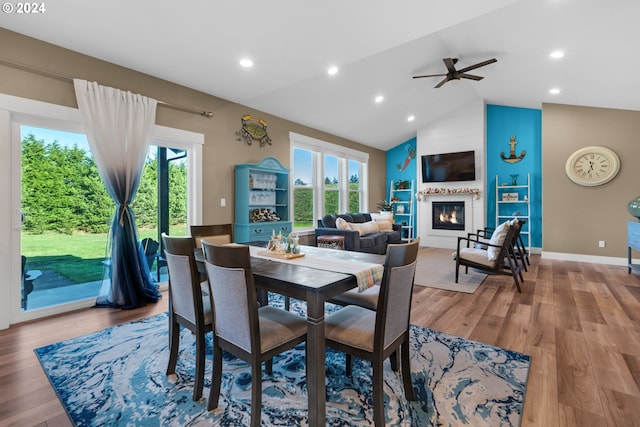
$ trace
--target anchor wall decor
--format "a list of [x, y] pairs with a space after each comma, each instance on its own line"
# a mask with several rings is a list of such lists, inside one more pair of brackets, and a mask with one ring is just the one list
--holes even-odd
[[515, 146], [517, 143], [516, 139], [515, 141], [515, 136], [511, 136], [509, 144], [511, 148], [510, 149], [510, 153], [509, 158], [505, 156], [504, 152], [500, 153], [501, 158], [506, 162], [511, 163], [515, 163], [521, 161], [525, 156], [526, 152], [524, 149], [521, 153], [520, 156], [516, 156], [515, 153]]

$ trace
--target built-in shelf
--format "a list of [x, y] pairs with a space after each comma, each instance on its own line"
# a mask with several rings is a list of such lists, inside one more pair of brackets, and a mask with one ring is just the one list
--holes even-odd
[[398, 182], [390, 181], [390, 195], [389, 199], [393, 207], [393, 211], [396, 219], [396, 224], [401, 224], [401, 237], [403, 241], [411, 242], [415, 238], [414, 221], [414, 206], [415, 202], [414, 197], [414, 182], [413, 180], [409, 182], [409, 188], [395, 188]]
[[531, 232], [530, 209], [530, 174], [527, 174], [527, 179], [526, 184], [504, 185], [499, 184], [499, 178], [496, 174], [496, 227], [501, 223], [516, 218], [524, 222], [520, 234], [526, 242], [525, 245], [530, 254], [531, 247]]

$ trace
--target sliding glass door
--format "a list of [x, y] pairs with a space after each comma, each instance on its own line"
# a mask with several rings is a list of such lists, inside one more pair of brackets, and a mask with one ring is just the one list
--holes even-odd
[[[85, 135], [56, 129], [21, 125], [21, 202], [22, 222], [21, 243], [22, 277], [20, 286], [21, 310], [33, 310], [90, 298], [94, 299], [99, 293], [103, 279], [108, 277], [109, 267], [105, 263], [108, 234], [115, 207], [101, 180]], [[174, 148], [151, 146], [132, 208], [134, 212], [142, 249], [145, 253], [152, 276], [158, 282], [166, 279], [166, 266], [158, 263], [160, 235], [162, 231], [176, 235], [185, 235], [187, 222], [187, 150]]]
[[21, 210], [22, 214], [21, 249], [22, 269], [20, 288], [21, 310], [26, 311], [96, 297], [99, 291], [103, 272], [109, 220], [113, 214], [114, 206], [102, 183], [84, 135], [77, 133], [48, 128], [22, 125], [20, 129], [21, 151]]
[[[104, 262], [108, 230], [115, 206], [104, 190], [85, 138], [79, 112], [75, 109], [0, 94], [0, 143], [5, 154], [0, 171], [0, 192], [7, 205], [0, 207], [0, 235], [7, 244], [0, 249], [0, 266], [5, 273], [0, 279], [0, 330], [11, 324], [93, 305], [104, 273], [109, 274]], [[152, 142], [134, 208], [138, 218], [139, 239], [150, 238], [159, 244], [160, 231], [184, 235], [190, 224], [202, 222], [202, 183], [201, 160], [204, 135], [156, 125], [153, 131]], [[157, 275], [157, 258], [151, 256], [151, 276], [165, 286], [166, 266]]]

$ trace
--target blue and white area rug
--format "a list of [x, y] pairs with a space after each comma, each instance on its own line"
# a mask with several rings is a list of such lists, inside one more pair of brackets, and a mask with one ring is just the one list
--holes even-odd
[[[206, 412], [211, 364], [208, 358], [203, 400], [192, 401], [195, 343], [191, 332], [183, 330], [176, 374], [169, 377], [165, 375], [168, 358], [168, 321], [166, 313], [36, 349], [36, 354], [73, 423], [78, 426], [239, 426], [250, 424], [251, 374], [247, 364], [225, 353], [223, 364], [223, 383], [218, 410]], [[405, 399], [401, 380], [390, 368], [389, 361], [385, 362], [385, 406], [386, 426], [520, 426], [530, 360], [529, 356], [419, 327], [411, 326], [411, 362], [412, 380], [418, 401], [409, 402]], [[304, 343], [297, 348], [274, 359], [272, 376], [263, 375], [262, 426], [307, 426], [307, 394], [305, 376]], [[354, 358], [353, 379], [346, 377], [344, 354], [328, 349], [326, 360], [327, 384], [327, 426], [373, 426], [371, 371], [369, 362]]]

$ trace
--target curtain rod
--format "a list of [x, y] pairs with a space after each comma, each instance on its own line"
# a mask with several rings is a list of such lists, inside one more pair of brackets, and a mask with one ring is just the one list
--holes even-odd
[[[37, 68], [27, 65], [0, 58], [0, 63], [19, 69], [66, 82], [73, 83], [73, 79], [59, 74]], [[158, 105], [181, 111], [197, 114], [203, 117], [210, 118], [213, 116], [213, 112], [209, 111], [203, 111], [177, 105], [157, 100]]]

